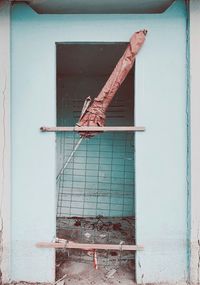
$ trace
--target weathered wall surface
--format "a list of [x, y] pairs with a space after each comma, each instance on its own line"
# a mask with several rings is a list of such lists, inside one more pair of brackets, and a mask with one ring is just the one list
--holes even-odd
[[145, 47], [142, 51], [136, 65], [136, 125], [143, 124], [146, 128], [145, 134], [137, 134], [136, 139], [136, 225], [137, 242], [144, 245], [145, 251], [137, 253], [137, 282], [159, 282], [166, 281], [170, 282], [186, 280], [188, 271], [186, 246], [187, 218], [186, 143], [186, 60], [185, 14], [184, 1], [176, 1], [172, 7], [164, 14], [159, 16], [156, 21], [152, 18], [152, 24], [149, 28], [149, 34]]
[[191, 281], [194, 283], [200, 283], [200, 208], [199, 204], [200, 198], [200, 182], [199, 178], [200, 164], [200, 129], [199, 125], [200, 119], [200, 85], [199, 87], [200, 54], [200, 1], [196, 0], [192, 0], [190, 3], [190, 62], [191, 70], [190, 68], [191, 82], [191, 145], [191, 273]]
[[186, 144], [186, 90], [185, 13], [184, 1], [178, 0], [170, 9], [163, 14], [157, 15], [39, 15], [35, 13], [26, 5], [17, 5], [13, 7], [12, 18], [12, 169], [12, 279], [16, 280], [41, 281], [54, 281], [54, 250], [35, 249], [35, 242], [44, 240], [51, 241], [55, 234], [55, 200], [56, 195], [55, 146], [55, 134], [41, 134], [38, 129], [42, 125], [56, 125], [56, 87], [55, 42], [64, 41], [127, 41], [133, 31], [143, 28], [149, 29], [147, 40], [136, 62], [136, 125], [142, 125], [146, 126], [146, 133], [136, 134], [136, 195], [137, 243], [144, 245], [145, 250], [137, 255], [137, 282], [185, 281], [187, 277], [186, 227], [187, 221]]
[[10, 10], [9, 1], [0, 1], [0, 268], [2, 275], [1, 277], [3, 282], [8, 281], [10, 272]]

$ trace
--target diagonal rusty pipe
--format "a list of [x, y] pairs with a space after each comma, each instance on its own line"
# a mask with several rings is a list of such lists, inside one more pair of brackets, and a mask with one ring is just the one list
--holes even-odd
[[[127, 47], [123, 55], [120, 59], [112, 73], [104, 86], [99, 94], [81, 117], [77, 125], [80, 126], [104, 126], [105, 122], [106, 115], [106, 111], [117, 91], [125, 79], [127, 75], [133, 66], [136, 56], [139, 51], [144, 43], [147, 32], [146, 30], [142, 30], [133, 34]], [[79, 134], [83, 137], [90, 137], [94, 135], [94, 133], [88, 132], [82, 132]]]

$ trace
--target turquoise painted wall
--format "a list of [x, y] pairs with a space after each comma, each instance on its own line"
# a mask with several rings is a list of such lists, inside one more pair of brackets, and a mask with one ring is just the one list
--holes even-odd
[[55, 42], [64, 41], [127, 41], [133, 31], [143, 28], [149, 29], [149, 33], [145, 45], [137, 59], [136, 68], [136, 125], [143, 125], [147, 128], [145, 133], [136, 134], [136, 193], [137, 243], [144, 245], [145, 250], [137, 255], [137, 282], [179, 281], [185, 280], [187, 274], [186, 241], [186, 105], [185, 24], [184, 1], [179, 0], [163, 14], [155, 15], [38, 15], [25, 5], [15, 5], [12, 10], [12, 156], [12, 280], [41, 281], [54, 281], [54, 251], [47, 249], [38, 249], [34, 247], [35, 242], [44, 240], [49, 241], [55, 236], [56, 189], [55, 176], [56, 171], [55, 134], [41, 134], [38, 129], [42, 125], [56, 125], [56, 52]]

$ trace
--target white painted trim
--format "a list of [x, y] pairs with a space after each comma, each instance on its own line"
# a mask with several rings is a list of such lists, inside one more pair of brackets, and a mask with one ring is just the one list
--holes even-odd
[[0, 226], [2, 230], [2, 234], [0, 242], [0, 267], [2, 275], [2, 283], [8, 282], [10, 277], [10, 176], [10, 109], [10, 3], [8, 0], [4, 0], [0, 2], [0, 170]]
[[200, 0], [191, 0], [190, 3], [190, 72], [191, 80], [190, 85], [191, 91], [190, 95], [191, 113], [191, 240], [190, 273], [190, 281], [193, 283], [199, 283], [200, 273], [200, 243], [199, 245], [200, 237]]

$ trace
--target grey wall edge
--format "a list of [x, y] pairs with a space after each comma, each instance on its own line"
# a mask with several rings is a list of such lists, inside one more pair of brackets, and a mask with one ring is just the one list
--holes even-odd
[[199, 84], [199, 76], [200, 56], [199, 52], [200, 44], [200, 0], [191, 0], [190, 3], [190, 91], [191, 129], [190, 127], [191, 135], [191, 194], [190, 213], [191, 217], [190, 234], [190, 250], [191, 248], [190, 257], [190, 282], [195, 284], [199, 284], [200, 280], [200, 209], [199, 205], [200, 197], [200, 181], [199, 177], [200, 161], [200, 151], [199, 147], [200, 143], [200, 137], [199, 128], [200, 114], [199, 105], [200, 107]]
[[0, 282], [1, 284], [9, 281], [10, 275], [10, 2], [7, 0], [2, 0], [0, 3], [0, 139], [0, 198]]
[[56, 0], [58, 1], [50, 0], [39, 1], [29, 0], [24, 1], [22, 0], [14, 0], [15, 3], [19, 2], [25, 2], [29, 4], [33, 10], [40, 14], [134, 14], [157, 13], [161, 13], [168, 9], [175, 0], [139, 0], [141, 1], [135, 0], [93, 0], [91, 5], [91, 0], [77, 0], [73, 1], [69, 0]]

